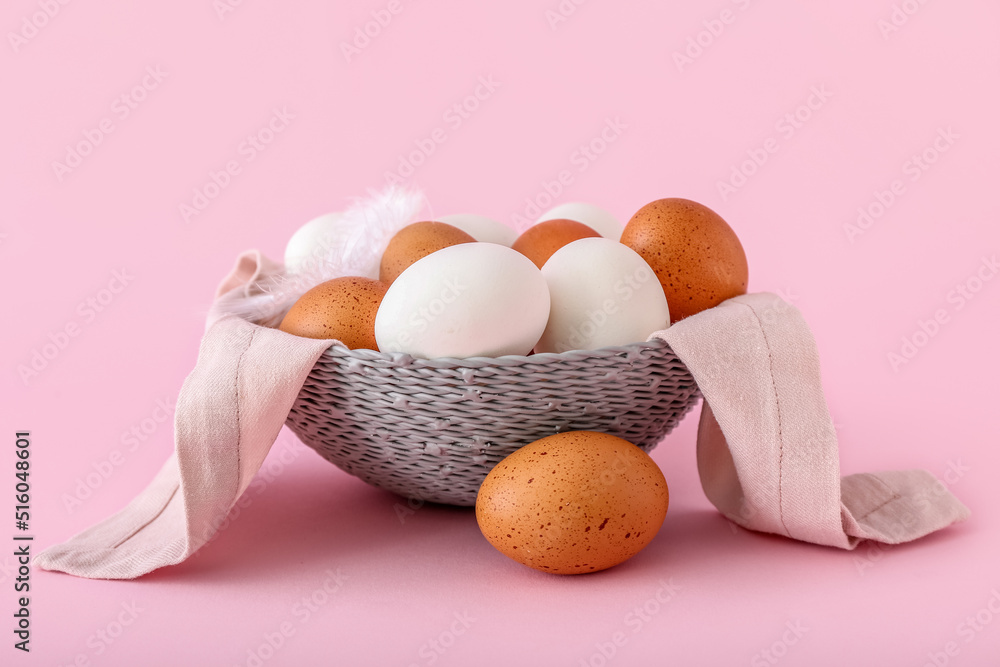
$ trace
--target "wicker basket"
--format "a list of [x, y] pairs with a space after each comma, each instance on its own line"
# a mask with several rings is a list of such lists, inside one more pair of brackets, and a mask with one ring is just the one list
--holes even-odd
[[474, 505], [479, 486], [494, 465], [519, 447], [543, 437], [567, 430], [595, 430], [619, 436], [649, 452], [680, 420], [700, 397], [691, 375], [665, 342], [656, 341], [590, 351], [484, 358], [419, 360], [406, 355], [332, 347], [317, 360], [286, 421], [299, 438], [329, 461], [369, 483], [409, 498], [458, 505]]

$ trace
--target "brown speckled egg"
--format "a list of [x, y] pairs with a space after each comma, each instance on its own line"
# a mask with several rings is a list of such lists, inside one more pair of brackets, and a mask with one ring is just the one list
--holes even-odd
[[476, 502], [477, 521], [486, 539], [503, 554], [525, 565], [544, 572], [559, 574], [578, 574], [599, 571], [616, 565], [635, 555], [651, 541], [661, 526], [668, 508], [668, 488], [662, 472], [648, 455], [632, 443], [612, 435], [588, 431], [573, 431], [542, 438], [517, 450], [497, 464], [481, 485]]
[[582, 223], [567, 219], [554, 219], [538, 223], [521, 234], [515, 241], [511, 247], [527, 257], [540, 269], [545, 263], [557, 250], [571, 242], [583, 238], [600, 237], [600, 234], [590, 227]]
[[621, 237], [621, 242], [641, 255], [655, 272], [664, 290], [673, 322], [714, 306], [727, 299], [747, 293], [748, 267], [744, 249], [732, 228], [714, 211], [696, 202], [679, 198], [669, 198], [655, 201], [641, 208], [629, 221]]
[[341, 277], [320, 284], [303, 294], [284, 317], [279, 328], [287, 333], [310, 338], [339, 340], [351, 349], [367, 349], [378, 350], [374, 330], [374, 324], [377, 312], [388, 286], [383, 282], [361, 277]]
[[458, 228], [442, 222], [425, 221], [411, 224], [403, 228], [393, 236], [381, 257], [379, 279], [387, 284], [391, 284], [405, 269], [418, 260], [438, 250], [457, 244], [475, 242], [475, 238]]

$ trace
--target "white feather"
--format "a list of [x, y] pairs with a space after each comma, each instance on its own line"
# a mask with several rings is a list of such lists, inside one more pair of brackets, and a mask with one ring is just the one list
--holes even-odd
[[225, 312], [265, 326], [277, 326], [292, 305], [308, 290], [326, 281], [343, 276], [358, 276], [377, 278], [380, 259], [389, 241], [401, 228], [418, 220], [417, 216], [427, 207], [423, 193], [417, 189], [391, 185], [380, 191], [370, 189], [367, 197], [358, 199], [344, 212], [334, 230], [317, 245], [313, 257], [314, 261], [306, 261], [298, 272], [292, 273], [282, 271], [267, 277], [248, 290], [251, 295], [228, 298], [220, 305]]

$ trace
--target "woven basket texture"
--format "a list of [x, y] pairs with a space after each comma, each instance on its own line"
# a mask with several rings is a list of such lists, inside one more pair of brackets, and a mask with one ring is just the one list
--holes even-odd
[[369, 483], [412, 499], [465, 506], [474, 505], [479, 486], [495, 464], [520, 447], [545, 436], [569, 430], [594, 430], [619, 436], [649, 452], [680, 420], [700, 397], [694, 379], [665, 342], [655, 341], [589, 351], [486, 358], [420, 360], [404, 354], [391, 354], [333, 346], [318, 359], [296, 400], [286, 422], [301, 440], [330, 462]]

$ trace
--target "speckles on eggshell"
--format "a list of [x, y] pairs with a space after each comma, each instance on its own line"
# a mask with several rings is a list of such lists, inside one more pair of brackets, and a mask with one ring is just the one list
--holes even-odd
[[729, 298], [746, 293], [748, 278], [746, 255], [738, 238], [730, 226], [712, 210], [696, 202], [678, 198], [668, 198], [652, 202], [641, 208], [627, 224], [620, 241], [639, 253], [650, 265], [664, 289], [673, 322], [715, 305]]
[[300, 297], [282, 320], [279, 328], [287, 333], [309, 338], [338, 340], [351, 349], [378, 349], [374, 334], [374, 319], [388, 286], [381, 282], [362, 277], [348, 276], [327, 281], [315, 286]]
[[382, 256], [380, 264], [380, 280], [389, 285], [407, 268], [418, 260], [438, 250], [458, 244], [476, 242], [473, 237], [460, 229], [449, 224], [433, 221], [422, 221], [408, 225], [395, 234], [388, 244]]
[[634, 445], [614, 436], [593, 432], [572, 431], [537, 441], [522, 448], [502, 461], [482, 484], [476, 507], [477, 520], [485, 536], [498, 550], [530, 567], [548, 572], [564, 574], [602, 570], [626, 560], [646, 546], [662, 523], [669, 499], [663, 475], [649, 457]]

